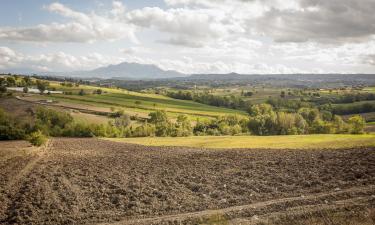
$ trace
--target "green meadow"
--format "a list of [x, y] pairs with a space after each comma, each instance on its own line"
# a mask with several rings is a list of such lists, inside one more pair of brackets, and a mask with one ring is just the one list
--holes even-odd
[[206, 148], [243, 148], [266, 149], [314, 149], [331, 148], [335, 149], [342, 148], [347, 148], [363, 146], [375, 146], [375, 134], [354, 135], [346, 134], [319, 134], [317, 135], [298, 135], [276, 136], [202, 136], [180, 137], [157, 137], [135, 138], [129, 138], [107, 139], [108, 140], [151, 146], [180, 146]]

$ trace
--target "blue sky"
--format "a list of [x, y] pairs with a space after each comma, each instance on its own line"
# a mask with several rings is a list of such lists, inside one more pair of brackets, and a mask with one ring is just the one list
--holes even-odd
[[100, 1], [68, 0], [54, 1], [2, 0], [0, 10], [0, 71], [65, 71], [88, 70], [125, 61], [157, 65], [163, 69], [174, 70], [186, 73], [226, 73], [233, 72], [250, 74], [289, 73], [375, 73], [375, 2], [371, 0], [363, 0], [360, 5], [354, 0], [334, 0], [326, 1], [304, 0], [256, 0], [252, 1], [234, 0], [171, 0], [145, 1]]

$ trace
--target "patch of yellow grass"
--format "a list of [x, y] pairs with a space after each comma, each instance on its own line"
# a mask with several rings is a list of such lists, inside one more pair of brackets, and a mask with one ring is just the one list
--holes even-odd
[[205, 148], [243, 148], [272, 149], [305, 149], [328, 148], [345, 148], [363, 146], [375, 146], [375, 134], [357, 135], [345, 135], [324, 134], [320, 135], [300, 135], [278, 136], [203, 136], [181, 137], [176, 138], [174, 137], [158, 137], [136, 138], [128, 138], [106, 139], [108, 140], [145, 145], [148, 146], [183, 146]]

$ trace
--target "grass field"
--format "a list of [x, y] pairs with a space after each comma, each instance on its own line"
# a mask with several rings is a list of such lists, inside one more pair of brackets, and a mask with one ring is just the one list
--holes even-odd
[[[49, 87], [53, 87], [60, 91], [69, 91], [73, 92], [73, 95], [64, 95], [60, 94], [46, 95], [35, 95], [32, 97], [39, 99], [49, 99], [65, 103], [79, 104], [110, 108], [110, 107], [121, 108], [131, 112], [147, 114], [152, 111], [159, 110], [164, 110], [168, 112], [171, 117], [177, 117], [177, 115], [182, 113], [190, 115], [193, 119], [203, 117], [214, 117], [227, 114], [233, 114], [246, 115], [246, 112], [237, 110], [211, 106], [191, 101], [181, 100], [170, 98], [162, 95], [141, 93], [133, 92], [122, 89], [108, 88], [101, 88], [104, 93], [100, 95], [91, 94], [93, 90], [99, 89], [99, 87], [81, 85], [78, 87], [70, 87], [62, 86], [55, 82], [51, 82]], [[88, 94], [82, 96], [78, 95], [78, 91], [82, 89]]]
[[140, 138], [108, 139], [109, 140], [152, 146], [183, 146], [209, 148], [239, 148], [280, 149], [301, 149], [334, 148], [334, 149], [341, 148], [346, 148], [362, 146], [375, 146], [375, 134], [357, 135], [327, 135], [323, 134], [321, 135], [304, 135], [274, 136], [200, 136], [184, 137], [180, 138], [170, 137]]

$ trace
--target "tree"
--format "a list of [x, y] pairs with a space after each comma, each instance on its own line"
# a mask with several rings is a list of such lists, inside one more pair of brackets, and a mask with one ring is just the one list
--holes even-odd
[[331, 124], [322, 120], [319, 117], [312, 122], [310, 130], [311, 130], [311, 133], [320, 134], [328, 134], [332, 133], [333, 128]]
[[359, 115], [357, 115], [350, 118], [349, 118], [348, 122], [350, 125], [350, 132], [353, 134], [360, 134], [364, 133], [364, 128], [366, 123], [363, 117]]
[[191, 123], [189, 119], [186, 115], [180, 114], [177, 118], [176, 124], [175, 128], [176, 127], [174, 134], [174, 136], [189, 136], [192, 134], [192, 130]]
[[283, 98], [285, 98], [285, 91], [281, 91], [280, 97]]
[[320, 114], [318, 109], [314, 108], [302, 108], [298, 110], [298, 113], [310, 124], [312, 124], [316, 119], [320, 118]]
[[142, 137], [155, 136], [155, 125], [151, 124], [148, 124], [146, 121], [143, 125], [137, 127], [134, 131], [132, 135], [135, 137]]
[[249, 112], [249, 113], [251, 116], [255, 116], [264, 114], [268, 114], [274, 111], [273, 110], [273, 109], [271, 105], [267, 104], [257, 104], [259, 105], [254, 105], [250, 107]]
[[26, 86], [31, 86], [32, 85], [32, 81], [30, 77], [29, 76], [25, 76], [24, 75], [23, 80]]
[[154, 112], [151, 112], [149, 115], [149, 118], [150, 116], [149, 122], [155, 124], [161, 123], [165, 123], [168, 122], [168, 118], [166, 112], [163, 110], [158, 110]]
[[44, 82], [44, 81], [37, 80], [36, 85], [37, 85], [37, 89], [39, 90], [41, 94], [43, 94], [45, 90], [46, 90], [48, 85], [49, 85], [48, 82]]
[[296, 134], [297, 130], [297, 129], [295, 126], [296, 118], [295, 120], [295, 115], [291, 113], [280, 112], [278, 113], [277, 114], [278, 133], [279, 134], [283, 135]]
[[295, 125], [297, 129], [298, 134], [304, 134], [308, 133], [308, 127], [309, 129], [307, 121], [299, 114], [296, 114], [295, 119]]
[[125, 114], [121, 116], [117, 118], [116, 118], [114, 123], [116, 127], [120, 128], [127, 127], [131, 124], [131, 120], [129, 115], [127, 114]]
[[271, 105], [267, 104], [258, 104], [260, 105], [255, 105], [251, 107], [250, 112], [251, 117], [250, 118], [248, 127], [251, 132], [258, 135], [271, 135], [276, 133], [277, 127], [277, 116], [275, 112], [273, 110]]
[[12, 87], [16, 85], [16, 81], [14, 77], [10, 76], [9, 75], [6, 79], [7, 85], [10, 87]]
[[25, 93], [28, 93], [29, 90], [27, 86], [26, 85], [23, 89], [24, 94]]

